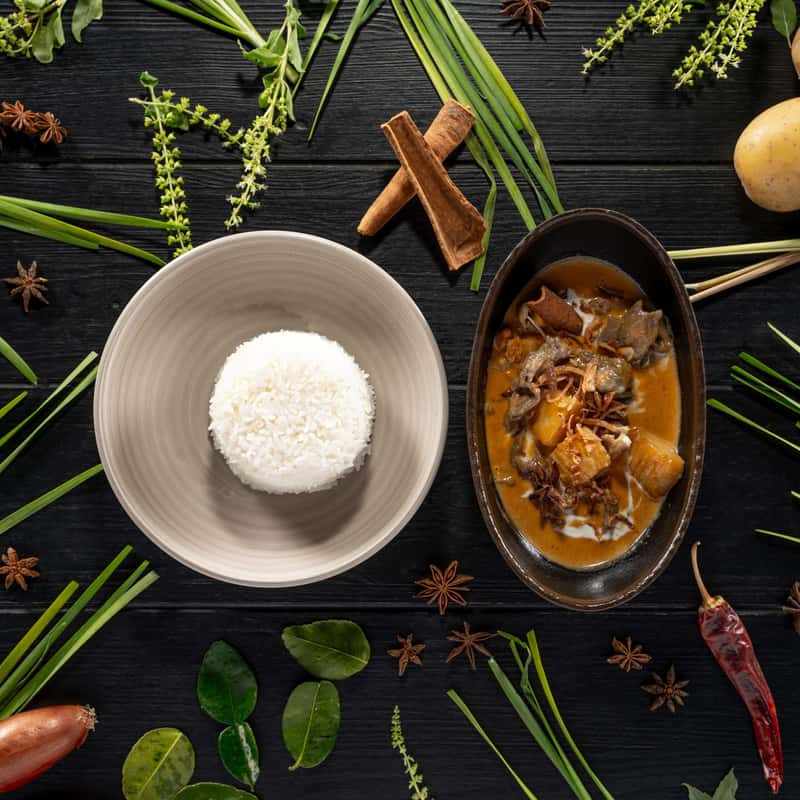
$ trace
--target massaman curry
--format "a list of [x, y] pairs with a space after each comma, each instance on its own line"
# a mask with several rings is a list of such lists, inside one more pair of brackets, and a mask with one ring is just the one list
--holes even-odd
[[488, 452], [497, 490], [512, 523], [544, 557], [573, 569], [590, 569], [621, 556], [645, 533], [660, 511], [663, 500], [682, 475], [684, 463], [677, 450], [680, 427], [680, 388], [670, 328], [661, 311], [650, 308], [639, 286], [621, 271], [605, 262], [576, 258], [556, 263], [537, 276], [508, 311], [502, 328], [495, 336], [487, 375], [485, 417]]

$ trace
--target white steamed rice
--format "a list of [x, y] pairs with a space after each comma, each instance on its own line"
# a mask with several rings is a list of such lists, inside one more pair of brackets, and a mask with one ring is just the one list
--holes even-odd
[[265, 333], [242, 344], [227, 359], [218, 376], [210, 402], [210, 429], [214, 443], [238, 478], [254, 489], [277, 494], [313, 492], [329, 488], [345, 475], [361, 467], [368, 452], [374, 417], [374, 394], [368, 378], [351, 355], [335, 342], [315, 333], [291, 331]]

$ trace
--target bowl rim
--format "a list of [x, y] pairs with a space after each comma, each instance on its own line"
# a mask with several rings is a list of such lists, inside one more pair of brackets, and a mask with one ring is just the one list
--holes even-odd
[[[441, 465], [449, 426], [449, 393], [446, 373], [440, 349], [428, 322], [412, 297], [398, 281], [371, 259], [349, 247], [320, 236], [282, 229], [264, 229], [220, 237], [198, 246], [167, 263], [145, 281], [126, 304], [112, 327], [102, 351], [97, 373], [93, 403], [93, 413], [95, 438], [101, 462], [114, 495], [134, 525], [152, 542], [173, 559], [195, 571], [210, 578], [235, 585], [257, 588], [287, 588], [320, 582], [341, 574], [366, 561], [391, 542], [411, 521], [428, 495]], [[234, 246], [243, 239], [269, 240], [278, 238], [319, 243], [336, 254], [361, 262], [360, 266], [374, 274], [395, 297], [409, 306], [411, 312], [421, 324], [421, 329], [433, 356], [439, 380], [442, 420], [432, 462], [418, 493], [404, 515], [369, 546], [339, 560], [334, 566], [300, 579], [278, 580], [249, 580], [217, 572], [178, 552], [155, 531], [150, 530], [138, 512], [135, 501], [122, 484], [104, 433], [102, 401], [110, 367], [115, 357], [115, 349], [134, 310], [150, 296], [170, 274], [191, 269], [195, 256]]]
[[[530, 231], [514, 246], [495, 274], [481, 308], [471, 349], [467, 385], [466, 419], [468, 455], [474, 488], [483, 519], [495, 545], [516, 576], [539, 596], [559, 607], [582, 611], [603, 611], [624, 604], [645, 590], [665, 571], [679, 549], [692, 518], [699, 492], [705, 455], [707, 418], [705, 365], [701, 337], [695, 314], [679, 270], [660, 241], [638, 221], [620, 212], [602, 208], [584, 207], [557, 214]], [[496, 304], [502, 285], [516, 263], [518, 254], [550, 231], [570, 222], [577, 218], [608, 220], [627, 228], [644, 242], [656, 256], [662, 271], [671, 285], [687, 327], [687, 334], [692, 355], [689, 359], [693, 380], [698, 389], [692, 400], [697, 429], [695, 436], [697, 454], [690, 468], [689, 483], [684, 492], [677, 522], [666, 546], [655, 564], [625, 589], [604, 600], [580, 599], [556, 591], [530, 574], [508, 546], [488, 502], [488, 493], [494, 491], [494, 487], [485, 485], [481, 478], [479, 454], [482, 441], [478, 432], [478, 422], [483, 413], [475, 404], [483, 396], [483, 375], [477, 371], [488, 333], [489, 314]]]

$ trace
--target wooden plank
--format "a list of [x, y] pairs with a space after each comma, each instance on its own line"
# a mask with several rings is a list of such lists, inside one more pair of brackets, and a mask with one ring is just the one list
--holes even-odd
[[[210, 612], [131, 610], [117, 619], [66, 666], [41, 698], [41, 702], [88, 702], [98, 710], [99, 727], [82, 748], [18, 795], [26, 800], [117, 797], [122, 762], [130, 746], [146, 729], [173, 725], [185, 731], [196, 747], [196, 779], [228, 781], [215, 749], [220, 726], [204, 716], [195, 699], [195, 680], [202, 653], [212, 640], [225, 637], [245, 654], [258, 676], [261, 696], [251, 721], [260, 746], [263, 772], [257, 789], [261, 796], [317, 798], [375, 797], [377, 790], [396, 798], [407, 797], [401, 762], [389, 745], [389, 722], [394, 704], [400, 705], [407, 744], [435, 797], [512, 798], [522, 795], [480, 738], [444, 694], [455, 687], [516, 769], [540, 798], [567, 798], [567, 790], [493, 682], [483, 661], [475, 674], [460, 660], [444, 664], [451, 645], [444, 637], [466, 618], [477, 631], [501, 625], [521, 634], [535, 624], [553, 691], [576, 742], [616, 798], [641, 796], [675, 800], [685, 797], [682, 780], [710, 790], [732, 765], [740, 782], [739, 796], [760, 800], [771, 795], [762, 777], [748, 714], [700, 639], [693, 613], [666, 615], [629, 611], [595, 617], [544, 611], [536, 615], [487, 609], [481, 614], [453, 614], [441, 621], [433, 611], [366, 613], [351, 616], [364, 626], [372, 645], [372, 660], [363, 672], [339, 684], [343, 713], [340, 737], [329, 760], [314, 770], [287, 771], [290, 761], [281, 741], [280, 718], [288, 692], [307, 677], [280, 645], [281, 627], [320, 617], [312, 613], [218, 610]], [[792, 744], [800, 734], [800, 720], [788, 710], [797, 690], [794, 660], [779, 655], [794, 646], [792, 630], [773, 614], [746, 617], [780, 709], [787, 761], [786, 797], [795, 797], [798, 763]], [[663, 672], [674, 662], [680, 675], [690, 680], [688, 704], [673, 717], [666, 709], [652, 714], [639, 687], [648, 673], [625, 673], [605, 663], [611, 637], [630, 634], [654, 656], [652, 667]], [[385, 654], [397, 631], [426, 643], [423, 669], [412, 667], [402, 679], [395, 676], [396, 663]], [[6, 617], [2, 643], [10, 644], [30, 619], [21, 614]], [[488, 643], [510, 675], [515, 674], [504, 644], [496, 640]]]
[[[546, 35], [529, 38], [498, 14], [498, 3], [472, 0], [458, 5], [498, 61], [536, 123], [555, 162], [729, 162], [737, 134], [758, 111], [793, 94], [796, 83], [785, 42], [763, 21], [742, 64], [727, 81], [687, 94], [672, 92], [671, 72], [695, 40], [713, 9], [695, 11], [684, 24], [655, 39], [646, 32], [630, 40], [608, 65], [588, 79], [581, 76], [582, 51], [624, 8], [618, 0], [587, 3], [582, 0], [560, 0], [547, 15]], [[147, 158], [139, 114], [126, 100], [141, 93], [138, 72], [147, 68], [171, 88], [228, 115], [242, 125], [256, 113], [259, 82], [256, 70], [242, 59], [234, 42], [133, 0], [119, 0], [107, 7], [105, 19], [87, 30], [83, 47], [69, 40], [53, 66], [7, 61], [0, 63], [4, 96], [57, 112], [72, 133], [56, 158], [75, 161]], [[305, 143], [305, 130], [322, 92], [337, 45], [326, 41], [298, 99], [298, 129], [283, 139], [275, 153], [282, 159], [391, 160], [392, 154], [377, 126], [400, 109], [409, 109], [422, 125], [432, 117], [439, 103], [387, 3], [359, 37], [311, 148]], [[244, 3], [258, 29], [269, 31], [281, 18], [280, 3]], [[216, 149], [187, 143], [185, 155], [220, 158]], [[343, 30], [355, 0], [344, 3], [334, 29]], [[32, 157], [25, 150], [2, 158]], [[632, 112], [620, 114], [621, 102]], [[49, 161], [53, 153], [40, 153]]]

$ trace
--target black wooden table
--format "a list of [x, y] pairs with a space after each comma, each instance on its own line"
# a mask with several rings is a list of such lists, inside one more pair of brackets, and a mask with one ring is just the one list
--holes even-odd
[[[537, 629], [557, 699], [577, 741], [617, 798], [683, 798], [682, 780], [711, 790], [726, 770], [736, 767], [743, 800], [767, 798], [747, 714], [699, 638], [687, 542], [661, 580], [633, 602], [608, 614], [583, 615], [552, 608], [520, 584], [503, 563], [484, 528], [473, 494], [465, 450], [464, 403], [469, 347], [482, 296], [468, 291], [468, 274], [446, 275], [422, 209], [414, 203], [375, 240], [360, 241], [354, 229], [361, 214], [396, 166], [378, 123], [405, 108], [424, 126], [438, 109], [437, 99], [388, 6], [362, 32], [311, 147], [304, 136], [337, 46], [326, 42], [298, 100], [298, 123], [276, 146], [262, 207], [242, 229], [293, 229], [324, 236], [358, 249], [379, 263], [410, 292], [430, 322], [444, 355], [450, 385], [451, 423], [444, 461], [430, 495], [411, 524], [382, 552], [347, 574], [314, 586], [272, 592], [244, 589], [207, 580], [174, 562], [134, 529], [101, 476], [8, 534], [1, 543], [41, 557], [42, 576], [26, 595], [14, 590], [0, 594], [0, 649], [5, 652], [70, 577], [86, 582], [127, 542], [157, 567], [162, 579], [79, 654], [47, 689], [42, 701], [90, 703], [101, 722], [86, 746], [18, 796], [29, 798], [117, 798], [124, 754], [144, 730], [175, 725], [190, 735], [198, 754], [197, 780], [226, 780], [214, 746], [219, 727], [201, 713], [193, 692], [199, 660], [210, 641], [223, 636], [242, 650], [258, 673], [261, 693], [253, 724], [263, 752], [259, 796], [289, 798], [407, 797], [401, 763], [388, 742], [392, 705], [401, 706], [408, 742], [437, 798], [514, 798], [522, 795], [444, 692], [457, 688], [541, 800], [562, 800], [568, 793], [484, 670], [472, 674], [464, 663], [445, 664], [448, 631], [467, 619], [475, 628]], [[638, 217], [670, 248], [796, 237], [799, 216], [763, 213], [744, 197], [730, 163], [737, 135], [755, 113], [797, 90], [785, 46], [766, 22], [759, 28], [743, 64], [730, 80], [685, 98], [673, 92], [668, 75], [699, 31], [704, 13], [658, 40], [643, 35], [589, 81], [580, 76], [581, 49], [621, 11], [622, 0], [555, 0], [544, 39], [503, 24], [495, 0], [464, 0], [458, 4], [500, 63], [546, 141], [566, 206], [606, 206]], [[71, 135], [58, 152], [8, 148], [0, 157], [4, 193], [155, 216], [158, 203], [140, 111], [126, 100], [140, 93], [138, 73], [146, 68], [175, 90], [245, 123], [256, 112], [257, 77], [230, 41], [132, 0], [114, 0], [80, 46], [70, 41], [52, 65], [0, 60], [0, 95], [61, 116]], [[796, 531], [798, 515], [787, 492], [799, 488], [794, 457], [712, 412], [704, 484], [688, 538], [704, 540], [706, 581], [738, 607], [749, 627], [781, 712], [787, 771], [784, 797], [800, 796], [800, 724], [796, 667], [800, 643], [779, 608], [797, 571], [800, 550], [755, 538], [754, 527]], [[37, 259], [50, 282], [50, 307], [29, 314], [0, 298], [1, 330], [41, 375], [41, 396], [91, 349], [100, 350], [121, 308], [152, 272], [147, 265], [105, 249], [92, 253], [2, 230], [2, 270], [11, 275], [15, 261]], [[283, 702], [304, 673], [280, 645], [284, 625], [333, 616], [350, 617], [365, 626], [374, 657], [364, 673], [342, 684], [343, 728], [333, 756], [320, 768], [291, 774], [279, 731]], [[790, 270], [699, 306], [710, 392], [791, 431], [791, 422], [730, 386], [727, 367], [743, 346], [798, 374], [800, 364], [767, 333], [767, 319], [800, 337], [795, 272]], [[96, 462], [90, 399], [86, 397], [4, 474], [0, 515]], [[196, 244], [220, 236], [239, 163], [199, 133], [181, 139]], [[676, 715], [649, 712], [639, 673], [626, 674], [604, 663], [613, 634], [643, 642], [661, 671], [674, 664], [691, 682], [689, 704]], [[413, 597], [413, 583], [431, 562], [444, 564], [455, 558], [476, 578], [468, 607], [441, 617]], [[489, 262], [490, 274], [525, 231], [510, 202], [501, 194]], [[424, 666], [399, 679], [386, 651], [399, 631], [427, 643]], [[451, 171], [468, 196], [482, 202], [484, 178], [462, 152]], [[245, 3], [259, 29], [270, 30], [281, 18], [280, 2]], [[687, 280], [723, 270], [724, 264], [689, 264]], [[2, 366], [3, 398], [20, 388], [16, 374]], [[160, 235], [135, 237], [167, 256]]]

